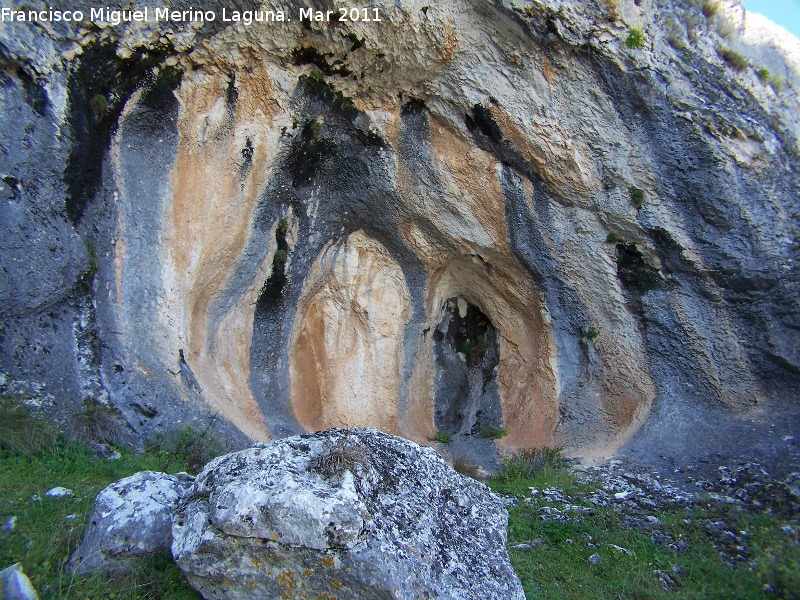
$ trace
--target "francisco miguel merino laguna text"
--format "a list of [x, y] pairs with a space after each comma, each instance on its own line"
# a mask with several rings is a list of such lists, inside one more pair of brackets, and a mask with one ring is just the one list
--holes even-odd
[[[171, 10], [167, 7], [151, 9], [147, 7], [137, 10], [119, 10], [106, 7], [89, 9], [88, 20], [94, 23], [107, 23], [114, 26], [128, 22], [205, 22], [216, 21], [218, 16], [216, 11], [191, 8], [187, 10]], [[382, 19], [378, 8], [362, 8], [338, 7], [337, 9], [324, 11], [307, 8], [300, 8], [299, 21], [329, 22], [333, 21], [348, 22], [380, 22]], [[47, 10], [16, 10], [4, 7], [0, 11], [0, 22], [81, 22], [86, 20], [86, 13], [79, 10], [58, 10], [51, 7]], [[240, 23], [248, 25], [254, 22], [285, 22], [292, 21], [287, 11], [281, 9], [269, 10], [229, 10], [223, 7], [219, 20], [223, 22]]]

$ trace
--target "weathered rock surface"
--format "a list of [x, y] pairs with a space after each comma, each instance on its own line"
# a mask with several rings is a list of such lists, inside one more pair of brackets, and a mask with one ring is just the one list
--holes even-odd
[[88, 573], [124, 571], [129, 569], [133, 559], [161, 553], [168, 555], [172, 539], [171, 531], [173, 514], [180, 500], [190, 489], [193, 478], [185, 474], [177, 475], [144, 471], [123, 479], [108, 486], [97, 496], [81, 543], [70, 559], [70, 568], [79, 573]]
[[[508, 429], [501, 449], [563, 444], [576, 454], [609, 454], [626, 442], [635, 456], [755, 452], [772, 461], [782, 448], [773, 438], [800, 432], [800, 230], [800, 121], [798, 40], [772, 34], [733, 0], [708, 19], [694, 0], [512, 0], [376, 1], [382, 22], [301, 23], [298, 0], [281, 3], [293, 20], [281, 23], [167, 22], [46, 28], [18, 21], [0, 29], [1, 82], [0, 273], [0, 386], [50, 400], [64, 414], [88, 396], [116, 406], [139, 433], [220, 413], [249, 439], [262, 440], [340, 425], [378, 426], [423, 443], [439, 429], [470, 441], [492, 426]], [[737, 71], [723, 57], [727, 47], [753, 65]], [[625, 45], [633, 27], [645, 33], [641, 50]], [[221, 13], [223, 2], [207, 0], [203, 8]], [[771, 86], [758, 77], [759, 67], [769, 67]]]
[[510, 566], [506, 550], [507, 513], [500, 500], [483, 485], [451, 471], [434, 451], [373, 429], [351, 429], [301, 435], [223, 456], [209, 463], [200, 474], [173, 521], [172, 555], [193, 586], [206, 598], [234, 599], [291, 597], [392, 598], [512, 599], [524, 597], [519, 581]]

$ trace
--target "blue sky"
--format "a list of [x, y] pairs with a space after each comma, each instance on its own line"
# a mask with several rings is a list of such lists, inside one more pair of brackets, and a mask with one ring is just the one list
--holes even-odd
[[743, 0], [748, 12], [759, 13], [793, 33], [796, 37], [800, 38], [800, 0]]

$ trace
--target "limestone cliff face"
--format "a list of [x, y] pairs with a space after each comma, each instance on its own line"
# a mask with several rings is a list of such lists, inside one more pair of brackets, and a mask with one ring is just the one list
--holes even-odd
[[[614, 450], [641, 430], [631, 447], [714, 445], [713, 431], [785, 413], [784, 427], [795, 428], [800, 377], [799, 168], [798, 40], [760, 35], [735, 1], [710, 18], [688, 0], [516, 1], [449, 0], [431, 5], [413, 1], [376, 2], [382, 22], [318, 23], [299, 20], [300, 1], [279, 6], [293, 19], [283, 23], [154, 23], [58, 30], [17, 23], [3, 29], [3, 286], [2, 368], [5, 388], [46, 398], [59, 407], [91, 395], [118, 406], [138, 431], [217, 412], [253, 440], [336, 426], [373, 426], [423, 442], [439, 430], [469, 439], [493, 428], [507, 428], [502, 449], [563, 444], [580, 454]], [[735, 71], [731, 51], [749, 58], [753, 66]], [[644, 32], [641, 49], [625, 44], [632, 30]], [[765, 85], [755, 70], [768, 66], [774, 85]]]

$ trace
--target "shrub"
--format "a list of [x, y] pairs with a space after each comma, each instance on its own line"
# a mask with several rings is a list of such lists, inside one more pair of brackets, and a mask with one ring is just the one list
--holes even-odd
[[57, 431], [32, 415], [30, 409], [25, 405], [22, 397], [0, 397], [0, 449], [18, 454], [29, 454], [44, 450], [54, 452], [57, 446]]
[[611, 232], [607, 235], [606, 239], [606, 243], [613, 244], [619, 241], [620, 241], [620, 239], [614, 232]]
[[433, 442], [444, 443], [450, 443], [453, 437], [451, 434], [444, 432], [438, 431], [433, 437], [429, 437], [428, 440]]
[[593, 327], [591, 327], [587, 332], [586, 334], [586, 338], [592, 341], [596, 339], [599, 335], [599, 330]]
[[641, 49], [644, 47], [646, 38], [645, 33], [640, 29], [636, 28], [632, 28], [629, 32], [628, 36], [626, 40], [626, 46], [630, 49]]
[[288, 255], [286, 250], [279, 249], [275, 252], [274, 259], [274, 264], [280, 267], [283, 267], [287, 261]]
[[756, 71], [759, 78], [764, 85], [770, 84], [770, 72], [768, 68], [761, 68]]
[[281, 218], [278, 222], [276, 229], [276, 239], [285, 239], [288, 229], [288, 222], [286, 218]]
[[631, 201], [637, 209], [641, 209], [644, 203], [645, 199], [645, 193], [643, 189], [634, 186], [630, 186], [629, 190]]
[[770, 85], [776, 93], [780, 93], [782, 91], [785, 81], [783, 78], [772, 76], [770, 81]]
[[97, 263], [96, 246], [92, 240], [87, 240], [86, 244], [89, 262], [88, 273], [90, 276], [94, 276], [97, 272], [99, 268], [98, 261]]
[[457, 351], [473, 358], [482, 355], [488, 349], [489, 345], [485, 338], [485, 334], [480, 334], [475, 338], [469, 338], [460, 343], [456, 349]]
[[504, 459], [500, 471], [491, 477], [493, 481], [507, 483], [512, 481], [531, 477], [538, 472], [548, 468], [557, 470], [566, 468], [568, 464], [566, 460], [561, 454], [561, 448], [555, 448], [543, 447], [534, 449], [521, 450], [510, 457]]
[[208, 462], [227, 451], [225, 444], [210, 431], [215, 419], [212, 417], [205, 429], [201, 431], [191, 426], [178, 427], [152, 437], [148, 450], [157, 453], [162, 461], [161, 471], [167, 472], [172, 465], [185, 463], [187, 472], [191, 474], [197, 474]]
[[717, 50], [718, 55], [732, 68], [737, 71], [741, 71], [749, 66], [747, 59], [740, 53], [730, 48], [721, 45]]
[[503, 428], [495, 427], [484, 427], [481, 432], [482, 437], [492, 439], [500, 439], [506, 437], [508, 433], [507, 429]]
[[104, 95], [98, 94], [91, 99], [90, 103], [92, 107], [98, 116], [104, 116], [108, 109], [109, 103], [108, 98]]

